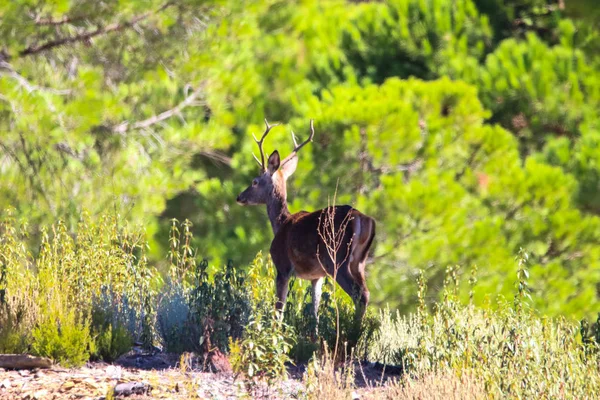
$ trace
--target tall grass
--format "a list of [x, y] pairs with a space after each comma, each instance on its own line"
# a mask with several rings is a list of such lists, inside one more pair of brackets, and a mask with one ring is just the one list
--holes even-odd
[[[478, 308], [470, 304], [461, 304], [457, 296], [458, 279], [455, 268], [448, 268], [442, 299], [429, 311], [422, 302], [417, 313], [405, 316], [386, 308], [379, 312], [380, 328], [369, 350], [368, 360], [402, 366], [405, 373], [400, 381], [370, 394], [370, 398], [397, 398], [403, 396], [422, 398], [424, 393], [432, 393], [431, 398], [468, 398], [587, 399], [598, 398], [600, 391], [600, 354], [597, 340], [598, 322], [592, 326], [587, 323], [577, 324], [564, 318], [550, 318], [539, 314], [530, 307], [528, 286], [527, 255], [521, 251], [516, 264], [515, 295], [512, 300], [500, 298], [485, 308]], [[307, 382], [329, 380], [336, 374], [333, 366], [325, 360], [320, 363], [321, 369], [311, 369]], [[336, 389], [315, 390], [312, 398], [327, 399], [338, 398], [328, 392], [348, 393], [348, 384], [336, 378], [332, 382]], [[419, 279], [419, 298], [423, 299], [426, 293], [423, 279]], [[449, 385], [440, 385], [439, 379], [446, 379]]]
[[[515, 293], [512, 299], [497, 298], [484, 307], [476, 307], [470, 302], [462, 303], [458, 298], [459, 275], [457, 268], [448, 268], [441, 300], [429, 310], [424, 302], [427, 292], [422, 274], [418, 279], [419, 306], [415, 314], [402, 315], [396, 310], [386, 309], [368, 312], [358, 346], [338, 360], [332, 358], [335, 340], [342, 344], [352, 335], [353, 309], [350, 299], [343, 294], [333, 296], [334, 285], [326, 285], [320, 308], [319, 330], [322, 342], [314, 343], [311, 338], [315, 323], [308, 299], [310, 286], [297, 279], [291, 286], [283, 322], [274, 315], [275, 269], [270, 260], [259, 255], [248, 268], [236, 267], [231, 263], [210, 273], [207, 261], [200, 261], [192, 248], [190, 223], [173, 222], [167, 266], [163, 276], [145, 258], [146, 243], [143, 234], [110, 217], [94, 220], [85, 214], [72, 234], [62, 222], [41, 231], [39, 248], [29, 252], [28, 227], [6, 212], [0, 221], [0, 353], [30, 352], [51, 357], [65, 365], [80, 365], [90, 357], [112, 360], [128, 349], [133, 340], [165, 346], [167, 350], [208, 352], [216, 348], [226, 353], [233, 349], [232, 361], [239, 373], [273, 380], [285, 375], [285, 362], [312, 360], [305, 379], [307, 397], [323, 400], [351, 396], [358, 388], [354, 385], [356, 358], [402, 367], [404, 375], [393, 384], [364, 393], [365, 398], [423, 397], [426, 392], [437, 398], [597, 398], [600, 391], [600, 321], [576, 323], [565, 318], [550, 318], [540, 314], [530, 306], [529, 276], [526, 252], [521, 252], [515, 263]], [[477, 291], [474, 269], [470, 275], [471, 295]]]
[[[80, 365], [98, 350], [95, 338], [107, 333], [99, 330], [93, 336], [92, 315], [106, 292], [113, 294], [108, 305], [113, 314], [121, 312], [124, 304], [128, 304], [134, 315], [134, 323], [129, 332], [132, 337], [149, 343], [153, 342], [153, 311], [151, 298], [154, 294], [150, 283], [154, 272], [146, 264], [144, 235], [118, 223], [116, 218], [105, 217], [95, 222], [84, 212], [74, 234], [70, 233], [64, 223], [60, 221], [48, 229], [42, 227], [39, 251], [36, 256], [27, 250], [28, 230], [26, 224], [19, 224], [14, 218], [11, 211], [7, 211], [0, 224], [0, 292], [0, 352], [20, 352], [30, 349], [33, 353], [51, 357], [67, 365]], [[118, 328], [111, 324], [109, 329]]]

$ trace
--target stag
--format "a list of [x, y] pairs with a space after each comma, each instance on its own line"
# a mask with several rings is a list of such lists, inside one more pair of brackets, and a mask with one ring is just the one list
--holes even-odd
[[360, 324], [369, 301], [369, 293], [365, 278], [365, 263], [375, 235], [375, 221], [348, 205], [332, 206], [313, 212], [301, 211], [291, 215], [287, 203], [286, 181], [296, 170], [298, 159], [297, 154], [307, 143], [312, 142], [315, 134], [312, 119], [310, 123], [310, 135], [304, 142], [298, 144], [292, 131], [294, 148], [290, 155], [281, 161], [277, 150], [273, 151], [265, 164], [264, 140], [275, 125], [270, 125], [265, 118], [266, 128], [260, 140], [254, 137], [260, 152], [260, 160], [254, 156], [261, 169], [260, 175], [253, 179], [252, 184], [237, 197], [237, 202], [241, 205], [258, 205], [265, 204], [274, 235], [270, 249], [271, 256], [277, 270], [276, 282], [277, 310], [282, 311], [285, 305], [288, 291], [288, 283], [292, 275], [311, 281], [312, 287], [312, 306], [315, 319], [317, 320], [323, 280], [326, 276], [334, 277], [338, 284], [353, 299], [355, 306], [355, 318]]

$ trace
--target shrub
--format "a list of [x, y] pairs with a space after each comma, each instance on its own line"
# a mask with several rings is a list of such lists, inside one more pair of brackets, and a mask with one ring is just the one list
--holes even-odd
[[194, 330], [190, 323], [191, 314], [188, 296], [184, 287], [180, 284], [169, 279], [159, 294], [159, 300], [157, 310], [157, 330], [162, 340], [162, 343], [166, 351], [179, 353], [198, 349], [200, 333], [200, 327]]
[[245, 270], [235, 267], [231, 261], [223, 268], [217, 269], [211, 277], [209, 273], [209, 266], [206, 260], [197, 263], [195, 253], [190, 244], [193, 239], [191, 231], [192, 224], [187, 220], [181, 223], [173, 218], [170, 237], [169, 266], [167, 280], [159, 295], [157, 318], [157, 327], [165, 347], [170, 351], [209, 351], [215, 347], [227, 353], [229, 338], [237, 339], [241, 337], [250, 313], [250, 301], [245, 282]]
[[284, 322], [275, 309], [275, 269], [270, 259], [264, 262], [260, 253], [259, 253], [250, 267], [246, 281], [250, 292], [249, 302], [250, 306], [250, 319], [240, 340], [230, 340], [231, 363], [235, 374], [243, 374], [247, 379], [246, 383], [251, 383], [255, 380], [264, 380], [272, 382], [286, 375], [287, 371], [285, 365], [290, 360], [289, 355], [295, 336], [294, 330]]
[[270, 313], [264, 314], [260, 313], [253, 315], [244, 332], [242, 339], [230, 342], [231, 362], [233, 370], [236, 374], [242, 374], [247, 378], [252, 379], [256, 378], [265, 380], [270, 383], [287, 375], [286, 363], [291, 361], [288, 354], [292, 347], [293, 337], [292, 329], [283, 322], [274, 309]]
[[229, 337], [236, 339], [241, 337], [250, 315], [251, 305], [244, 270], [235, 267], [231, 261], [222, 270], [217, 270], [211, 280], [207, 272], [208, 262], [204, 260], [197, 269], [194, 280], [195, 286], [189, 297], [192, 321], [193, 325], [202, 327], [202, 338], [210, 338], [210, 345], [227, 352]]
[[[333, 354], [336, 341], [341, 348], [339, 355], [342, 359], [344, 350], [353, 351], [357, 358], [366, 358], [368, 346], [372, 343], [371, 339], [378, 328], [379, 320], [376, 314], [368, 310], [360, 326], [355, 324], [355, 308], [349, 296], [336, 284], [332, 284], [331, 278], [326, 278], [322, 291], [322, 298], [319, 307], [318, 334], [318, 341], [313, 340], [315, 323], [312, 309], [311, 292], [311, 285], [299, 279], [292, 279], [284, 315], [284, 322], [293, 328], [297, 335], [291, 353], [296, 362], [305, 362], [309, 361], [321, 344], [325, 344]], [[339, 333], [337, 328], [336, 305], [337, 301], [337, 313], [339, 313]]]
[[101, 359], [107, 362], [111, 362], [117, 359], [121, 355], [130, 350], [133, 343], [132, 335], [120, 318], [109, 311], [99, 308], [95, 308], [92, 314], [91, 330], [94, 343], [92, 357], [97, 359]]
[[38, 307], [37, 303], [38, 295], [33, 274], [30, 268], [30, 255], [26, 249], [25, 242], [27, 238], [27, 228], [25, 224], [18, 224], [13, 215], [14, 210], [6, 210], [4, 215], [0, 222], [0, 353], [21, 353], [26, 349], [31, 340], [31, 333], [38, 315]]
[[[451, 370], [459, 375], [474, 370], [491, 398], [593, 398], [600, 390], [600, 358], [597, 353], [588, 349], [597, 347], [592, 333], [585, 329], [588, 334], [584, 340], [578, 337], [579, 330], [576, 325], [562, 318], [554, 319], [538, 315], [529, 305], [526, 262], [527, 258], [523, 252], [520, 256], [516, 284], [517, 290], [514, 300], [510, 302], [500, 297], [497, 301], [493, 310], [460, 304], [457, 300], [457, 280], [446, 278], [443, 300], [435, 306], [431, 314], [424, 308], [416, 315], [401, 317], [397, 311], [394, 317], [388, 309], [380, 313], [381, 326], [377, 341], [370, 351], [370, 360], [403, 365], [416, 378]], [[448, 274], [452, 277], [454, 269], [449, 269]]]
[[95, 352], [94, 343], [91, 336], [89, 319], [74, 308], [64, 302], [58, 295], [42, 307], [42, 318], [32, 332], [32, 352], [37, 355], [48, 357], [67, 367], [83, 365], [89, 359], [90, 353]]
[[18, 225], [9, 211], [0, 223], [0, 352], [22, 352], [30, 345], [34, 353], [50, 357], [66, 365], [81, 365], [92, 354], [102, 357], [115, 358], [133, 338], [143, 340], [148, 345], [152, 344], [154, 333], [154, 291], [151, 285], [156, 273], [147, 266], [144, 253], [145, 243], [142, 233], [119, 224], [116, 218], [103, 217], [94, 222], [85, 212], [81, 215], [75, 234], [71, 234], [63, 222], [59, 221], [49, 229], [41, 228], [41, 247], [37, 256], [27, 252], [28, 227], [24, 224]]

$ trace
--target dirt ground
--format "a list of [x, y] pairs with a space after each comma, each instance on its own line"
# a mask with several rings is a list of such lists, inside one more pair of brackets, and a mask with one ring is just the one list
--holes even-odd
[[[91, 362], [80, 368], [68, 369], [56, 366], [49, 369], [29, 370], [0, 370], [0, 399], [6, 400], [19, 399], [41, 400], [50, 399], [107, 399], [113, 397], [115, 386], [121, 383], [137, 383], [135, 393], [123, 398], [140, 399], [290, 399], [303, 397], [304, 389], [302, 378], [305, 366], [290, 366], [288, 379], [278, 382], [276, 386], [269, 387], [264, 383], [252, 392], [248, 391], [241, 379], [236, 379], [231, 372], [202, 372], [199, 359], [189, 359], [184, 367], [180, 366], [180, 356], [166, 354], [142, 355], [133, 353], [122, 357], [113, 364], [98, 362]], [[394, 372], [382, 376], [380, 369], [365, 364], [357, 374], [357, 386], [365, 388], [365, 379], [376, 384], [394, 377]]]

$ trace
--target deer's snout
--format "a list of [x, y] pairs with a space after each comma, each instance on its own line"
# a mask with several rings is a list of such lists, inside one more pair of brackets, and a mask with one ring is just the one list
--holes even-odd
[[245, 193], [241, 193], [237, 198], [236, 200], [238, 204], [242, 205], [246, 205], [247, 203], [247, 201], [243, 195]]

